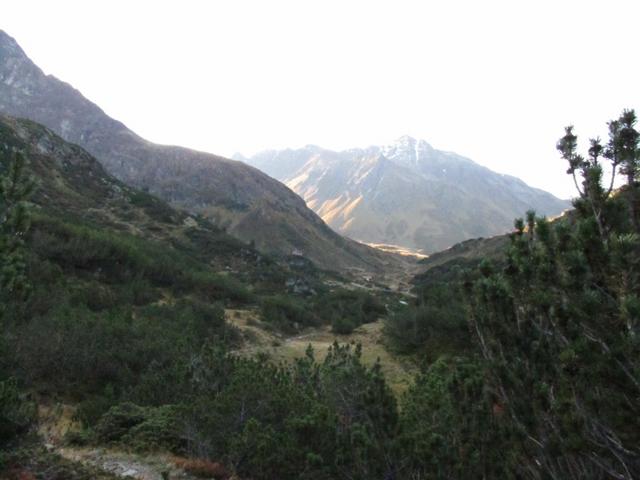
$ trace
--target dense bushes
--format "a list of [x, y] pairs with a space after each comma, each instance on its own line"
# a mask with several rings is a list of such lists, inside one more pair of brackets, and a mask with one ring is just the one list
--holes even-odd
[[175, 451], [180, 451], [185, 448], [181, 443], [181, 433], [179, 429], [179, 412], [176, 407], [169, 405], [158, 407], [141, 407], [132, 403], [125, 402], [111, 408], [97, 421], [89, 441], [104, 445], [119, 444], [138, 451], [151, 451], [160, 449]]
[[198, 294], [203, 300], [210, 301], [223, 301], [231, 305], [244, 305], [250, 303], [255, 300], [254, 296], [251, 294], [245, 285], [231, 276], [208, 272], [193, 272], [189, 274], [185, 274], [177, 288], [179, 292], [186, 293], [193, 293]]
[[32, 287], [28, 298], [13, 302], [5, 312], [3, 337], [8, 354], [1, 360], [23, 385], [48, 394], [59, 394], [79, 401], [79, 417], [89, 424], [115, 403], [123, 399], [131, 399], [146, 405], [170, 402], [184, 384], [184, 372], [191, 352], [207, 342], [213, 341], [236, 346], [240, 339], [236, 330], [225, 323], [221, 302], [236, 305], [253, 299], [247, 288], [232, 277], [215, 274], [183, 253], [146, 239], [36, 215], [28, 244], [26, 276]]
[[[528, 211], [526, 218], [517, 220], [505, 260], [499, 265], [486, 261], [480, 263], [475, 280], [466, 282], [466, 299], [469, 303], [469, 323], [480, 359], [451, 362], [438, 361], [421, 376], [405, 398], [401, 426], [405, 461], [419, 478], [453, 478], [598, 479], [615, 478], [630, 480], [640, 475], [640, 415], [639, 391], [640, 327], [640, 244], [639, 133], [635, 128], [635, 113], [626, 110], [619, 119], [609, 122], [609, 142], [603, 146], [598, 139], [591, 140], [587, 157], [577, 154], [577, 139], [570, 126], [557, 145], [579, 190], [574, 211], [553, 223]], [[626, 173], [626, 184], [615, 193], [613, 179], [603, 180], [603, 162], [608, 161], [610, 170]]]
[[[254, 478], [376, 478], [393, 471], [388, 455], [398, 422], [395, 400], [385, 383], [379, 367], [364, 367], [359, 348], [334, 345], [323, 362], [316, 362], [312, 354], [289, 365], [272, 365], [260, 359], [243, 359], [226, 353], [241, 341], [238, 331], [224, 321], [224, 306], [257, 302], [254, 294], [239, 279], [257, 280], [262, 292], [271, 294], [260, 303], [264, 319], [278, 329], [293, 332], [306, 326], [347, 320], [351, 328], [377, 318], [386, 309], [366, 292], [326, 292], [313, 265], [294, 259], [285, 268], [223, 238], [202, 237], [194, 228], [167, 240], [159, 228], [145, 230], [146, 237], [91, 223], [91, 218], [72, 213], [50, 212], [45, 207], [33, 218], [33, 228], [20, 255], [21, 275], [32, 286], [30, 295], [4, 301], [2, 339], [7, 347], [0, 363], [16, 380], [0, 381], [0, 441], [13, 438], [30, 424], [32, 412], [17, 388], [76, 404], [76, 418], [85, 429], [68, 436], [70, 442], [120, 446], [136, 450], [163, 449], [223, 464], [243, 476]], [[159, 218], [170, 212], [151, 197], [140, 193], [131, 202]], [[229, 265], [211, 267], [210, 253], [219, 247], [234, 252]], [[246, 257], [265, 268], [236, 274], [234, 260]], [[187, 244], [190, 238], [204, 250], [198, 253]], [[296, 293], [283, 295], [290, 279]]]
[[75, 275], [83, 279], [100, 282], [129, 293], [133, 298], [128, 299], [118, 298], [116, 304], [133, 303], [139, 304], [154, 298], [150, 288], [169, 288], [177, 294], [196, 293], [205, 301], [223, 301], [239, 304], [250, 302], [254, 299], [245, 286], [232, 277], [213, 273], [190, 256], [176, 249], [169, 248], [165, 244], [127, 234], [36, 216], [29, 244], [30, 249], [39, 258], [60, 266], [66, 275]]
[[309, 326], [317, 326], [323, 324], [330, 324], [334, 333], [343, 334], [348, 334], [362, 324], [373, 322], [387, 313], [385, 306], [368, 292], [355, 290], [338, 289], [334, 291], [324, 292], [314, 297], [285, 296], [281, 295], [264, 298], [262, 304], [261, 313], [264, 321], [285, 332], [292, 333]]
[[197, 457], [221, 460], [240, 474], [259, 479], [337, 478], [347, 474], [351, 478], [381, 478], [392, 469], [386, 454], [391, 445], [397, 418], [395, 401], [382, 376], [379, 367], [367, 368], [361, 364], [359, 348], [334, 345], [322, 363], [315, 362], [312, 351], [291, 365], [275, 366], [251, 359], [243, 359], [225, 356], [219, 351], [205, 350], [196, 363], [192, 375], [193, 398], [189, 400], [185, 425], [189, 440], [189, 452]]
[[407, 354], [413, 354], [417, 353], [429, 360], [433, 361], [443, 354], [461, 355], [471, 349], [471, 337], [468, 327], [463, 294], [460, 287], [461, 277], [437, 284], [424, 286], [418, 290], [419, 295], [415, 303], [399, 309], [385, 318], [385, 333], [391, 347], [400, 353]]
[[401, 428], [397, 444], [399, 460], [403, 470], [410, 474], [406, 478], [451, 479], [489, 478], [493, 479], [514, 478], [514, 459], [511, 454], [511, 444], [513, 437], [507, 426], [503, 406], [497, 403], [487, 385], [487, 381], [482, 363], [476, 359], [443, 356], [429, 366], [427, 370], [416, 378], [415, 383], [404, 396], [402, 405]]
[[25, 395], [18, 390], [16, 381], [13, 379], [0, 380], [0, 467], [2, 463], [1, 452], [19, 433], [23, 433], [33, 421], [35, 418], [35, 405], [31, 402], [26, 400]]
[[[119, 395], [127, 394], [145, 402], [170, 400], [172, 390], [180, 387], [172, 372], [186, 362], [192, 350], [209, 341], [218, 340], [231, 345], [239, 340], [238, 333], [224, 321], [224, 313], [221, 307], [192, 301], [182, 301], [172, 305], [152, 305], [136, 310], [135, 315], [127, 308], [98, 312], [62, 304], [41, 317], [34, 317], [27, 324], [13, 327], [8, 334], [14, 334], [10, 349], [14, 370], [29, 384], [45, 391], [71, 394], [77, 397], [99, 394], [110, 384]], [[162, 378], [156, 378], [159, 370]]]
[[[598, 139], [591, 140], [587, 157], [577, 154], [577, 139], [570, 126], [557, 145], [579, 188], [574, 211], [564, 219], [553, 223], [530, 212], [526, 218], [516, 221], [505, 268], [500, 270], [484, 264], [481, 277], [469, 290], [472, 306], [471, 324], [487, 367], [488, 383], [505, 409], [510, 426], [521, 434], [511, 448], [520, 460], [518, 472], [522, 478], [604, 479], [609, 478], [631, 479], [640, 476], [640, 288], [640, 242], [639, 133], [635, 128], [635, 113], [626, 110], [619, 119], [609, 122], [609, 142], [603, 146]], [[627, 176], [627, 184], [614, 193], [612, 180], [603, 181], [603, 165], [607, 160], [614, 172], [618, 169]]]
[[172, 208], [165, 202], [147, 192], [139, 190], [135, 190], [130, 193], [129, 199], [132, 205], [142, 208], [152, 217], [161, 221], [172, 222], [177, 211]]
[[[1, 362], [24, 388], [76, 403], [76, 417], [87, 430], [70, 436], [69, 441], [115, 444], [138, 450], [160, 448], [224, 463], [237, 472], [257, 478], [300, 478], [300, 472], [308, 472], [307, 478], [331, 478], [355, 471], [359, 479], [380, 475], [392, 468], [383, 453], [389, 448], [397, 421], [396, 404], [378, 368], [365, 368], [360, 362], [360, 350], [335, 345], [321, 365], [310, 356], [291, 365], [274, 366], [259, 360], [237, 358], [225, 353], [241, 341], [237, 331], [225, 322], [223, 304], [236, 305], [256, 301], [254, 295], [234, 276], [215, 273], [190, 252], [153, 240], [91, 225], [78, 219], [36, 215], [28, 244], [26, 276], [33, 285], [30, 296], [7, 310], [3, 334], [8, 350]], [[386, 309], [367, 293], [342, 291], [330, 293], [314, 288], [317, 295], [270, 295], [260, 303], [264, 320], [278, 329], [292, 332], [308, 326], [345, 319], [350, 322], [350, 328], [375, 319]], [[283, 281], [282, 272], [266, 260], [267, 274], [261, 281], [270, 292], [274, 281]], [[15, 396], [3, 396], [6, 413], [17, 412], [12, 406], [19, 397], [14, 388]]]
[[[92, 309], [80, 302], [76, 294], [59, 287], [57, 303], [44, 304], [37, 289], [26, 304], [37, 303], [40, 313], [23, 322], [14, 317], [4, 332], [7, 343], [5, 365], [25, 387], [50, 395], [58, 395], [77, 403], [76, 418], [86, 426], [94, 426], [101, 416], [119, 402], [130, 400], [144, 406], [156, 406], [156, 410], [145, 407], [145, 419], [120, 440], [136, 448], [175, 447], [177, 438], [166, 430], [168, 420], [163, 409], [165, 405], [183, 400], [188, 392], [188, 370], [193, 353], [206, 343], [231, 346], [239, 345], [239, 331], [225, 322], [223, 306], [187, 299], [164, 305], [152, 304], [134, 308], [128, 306]], [[5, 411], [14, 419], [19, 418], [11, 412], [19, 411], [7, 401]], [[99, 431], [97, 439], [105, 440]], [[21, 425], [12, 420], [13, 427]]]
[[155, 283], [162, 285], [170, 285], [179, 273], [181, 259], [171, 250], [136, 237], [104, 229], [94, 228], [37, 216], [34, 220], [34, 230], [31, 236], [30, 246], [36, 254], [63, 266], [66, 271], [83, 272], [96, 275], [100, 278], [111, 283], [119, 283], [141, 274]]
[[[29, 228], [29, 211], [27, 202], [34, 185], [26, 172], [26, 159], [20, 154], [7, 153], [8, 145], [4, 144], [0, 151], [0, 323], [1, 333], [5, 333], [7, 324], [15, 306], [23, 301], [29, 289], [28, 280], [25, 273], [26, 253], [24, 246], [24, 237]], [[18, 434], [23, 432], [34, 419], [34, 411], [31, 403], [26, 401], [23, 394], [19, 391], [17, 381], [10, 376], [11, 370], [7, 368], [11, 355], [7, 348], [11, 344], [5, 344], [6, 338], [0, 336], [0, 468], [4, 462], [4, 450], [8, 447]]]
[[261, 309], [262, 319], [269, 324], [282, 331], [290, 333], [296, 332], [305, 327], [319, 324], [319, 319], [308, 307], [305, 301], [299, 298], [280, 295], [265, 298], [262, 302]]
[[331, 323], [333, 331], [340, 334], [346, 334], [350, 333], [361, 324], [374, 322], [387, 313], [385, 306], [370, 293], [363, 291], [339, 289], [317, 299], [314, 305], [318, 315], [327, 323]]
[[217, 462], [244, 477], [259, 479], [287, 479], [382, 478], [395, 472], [392, 452], [398, 417], [395, 399], [385, 383], [378, 365], [367, 367], [360, 362], [360, 347], [334, 344], [323, 362], [317, 362], [310, 349], [305, 357], [286, 365], [274, 365], [254, 359], [232, 356], [218, 346], [206, 346], [190, 362], [188, 377], [175, 404], [156, 407], [143, 407], [126, 401], [115, 405], [93, 422], [93, 428], [84, 435], [72, 434], [67, 439], [74, 442], [114, 445], [136, 450], [168, 449], [179, 455], [200, 459], [201, 465], [212, 465]]

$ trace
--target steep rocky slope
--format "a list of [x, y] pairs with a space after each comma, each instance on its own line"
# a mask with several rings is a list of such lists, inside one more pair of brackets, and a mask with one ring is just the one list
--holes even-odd
[[287, 255], [297, 249], [321, 266], [341, 270], [352, 268], [368, 270], [381, 270], [387, 262], [394, 262], [393, 258], [337, 235], [291, 190], [259, 171], [242, 163], [210, 154], [179, 147], [158, 145], [144, 140], [121, 123], [111, 118], [74, 88], [50, 75], [46, 75], [26, 55], [14, 39], [0, 30], [0, 112], [33, 120], [46, 126], [66, 140], [81, 146], [97, 158], [112, 175], [130, 185], [148, 190], [177, 207], [203, 214], [242, 240], [254, 243], [260, 250]]
[[237, 157], [282, 181], [305, 199], [308, 205], [337, 231], [352, 238], [369, 243], [397, 245], [420, 250], [429, 253], [444, 249], [465, 239], [503, 233], [512, 227], [514, 218], [523, 215], [526, 210], [535, 209], [539, 214], [554, 215], [569, 207], [569, 202], [561, 200], [544, 191], [530, 187], [517, 178], [498, 174], [456, 154], [437, 150], [424, 141], [404, 136], [392, 145], [336, 152], [312, 146], [296, 150], [272, 151], [263, 152], [251, 158]]

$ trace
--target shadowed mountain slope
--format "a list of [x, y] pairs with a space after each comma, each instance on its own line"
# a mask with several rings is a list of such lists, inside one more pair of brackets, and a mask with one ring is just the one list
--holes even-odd
[[394, 258], [340, 236], [327, 227], [319, 217], [307, 208], [303, 200], [285, 186], [256, 169], [239, 162], [181, 147], [157, 145], [142, 139], [120, 122], [111, 118], [74, 88], [50, 75], [46, 75], [26, 55], [13, 38], [0, 30], [0, 112], [29, 119], [44, 125], [67, 141], [80, 145], [99, 160], [110, 174], [130, 185], [145, 189], [180, 208], [204, 215], [242, 240], [255, 243], [256, 247], [266, 252], [286, 255], [297, 249], [322, 267], [340, 270], [355, 268], [373, 271], [383, 269], [387, 262], [395, 262]]
[[[272, 262], [239, 240], [226, 233], [201, 216], [193, 215], [173, 208], [165, 202], [150, 194], [128, 186], [107, 173], [99, 162], [81, 147], [67, 142], [45, 127], [29, 120], [18, 119], [0, 114], [0, 154], [19, 150], [27, 158], [27, 171], [37, 185], [32, 200], [38, 223], [75, 225], [101, 234], [137, 238], [141, 242], [162, 246], [167, 252], [182, 252], [203, 268], [209, 268], [215, 271], [236, 270], [249, 276], [262, 265]], [[35, 228], [35, 235], [41, 235], [40, 228]], [[90, 252], [98, 256], [101, 252]]]

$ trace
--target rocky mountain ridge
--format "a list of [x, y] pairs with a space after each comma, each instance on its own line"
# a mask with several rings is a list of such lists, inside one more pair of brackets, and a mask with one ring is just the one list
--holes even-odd
[[510, 230], [515, 218], [523, 215], [526, 210], [533, 209], [541, 214], [557, 215], [570, 206], [568, 201], [561, 200], [544, 191], [530, 187], [517, 178], [496, 173], [460, 155], [435, 149], [425, 141], [404, 136], [391, 145], [356, 148], [338, 152], [311, 145], [296, 150], [266, 151], [249, 158], [235, 157], [282, 181], [297, 193], [335, 230], [349, 237], [368, 243], [396, 245], [432, 253], [469, 238], [492, 236]]

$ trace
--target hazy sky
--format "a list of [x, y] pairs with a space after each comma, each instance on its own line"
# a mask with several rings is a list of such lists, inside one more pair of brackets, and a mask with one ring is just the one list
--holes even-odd
[[567, 198], [574, 193], [554, 146], [565, 125], [573, 123], [586, 142], [588, 136], [606, 136], [606, 122], [626, 107], [640, 109], [639, 33], [640, 1], [520, 1], [385, 1], [241, 1], [49, 1], [11, 0], [2, 2], [0, 28], [12, 35], [43, 70], [70, 83], [109, 114], [152, 141], [182, 145], [229, 156], [236, 152], [248, 154], [267, 148], [299, 147], [311, 143], [334, 149], [383, 144], [406, 133], [426, 140], [436, 148], [455, 151], [499, 172], [518, 176], [528, 183]]

